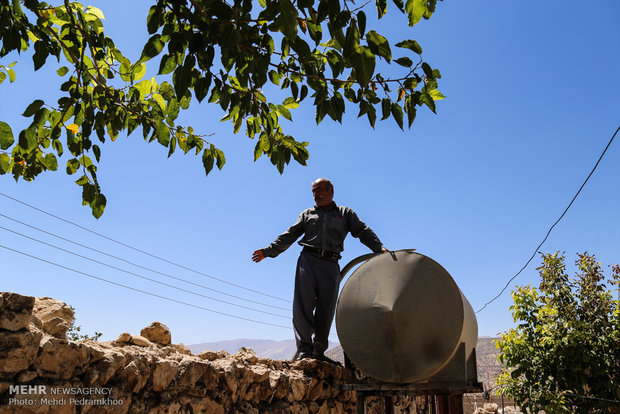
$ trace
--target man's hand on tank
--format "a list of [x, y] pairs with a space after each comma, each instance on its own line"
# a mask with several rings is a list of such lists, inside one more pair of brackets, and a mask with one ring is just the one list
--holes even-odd
[[263, 260], [265, 257], [261, 249], [254, 251], [252, 256], [252, 260], [257, 263]]

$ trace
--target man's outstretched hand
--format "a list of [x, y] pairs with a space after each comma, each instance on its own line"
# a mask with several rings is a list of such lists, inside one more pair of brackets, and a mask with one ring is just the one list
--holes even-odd
[[265, 257], [261, 249], [254, 251], [252, 256], [252, 260], [257, 263], [263, 260]]
[[386, 253], [391, 251], [390, 250], [383, 246], [381, 250], [382, 253]]

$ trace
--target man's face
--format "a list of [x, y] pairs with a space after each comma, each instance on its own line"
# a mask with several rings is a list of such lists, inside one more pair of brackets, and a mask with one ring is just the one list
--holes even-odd
[[321, 207], [325, 207], [329, 206], [332, 202], [333, 198], [333, 188], [329, 188], [328, 183], [324, 181], [314, 182], [312, 186], [312, 191], [315, 202], [317, 206]]

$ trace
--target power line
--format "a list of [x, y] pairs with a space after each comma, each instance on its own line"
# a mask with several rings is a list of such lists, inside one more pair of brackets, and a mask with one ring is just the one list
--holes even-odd
[[52, 217], [103, 238], [143, 254], [183, 269], [238, 288], [271, 298], [290, 303], [291, 301], [240, 285], [206, 274], [202, 272], [182, 265], [142, 250], [89, 229], [85, 227], [53, 214], [24, 202], [8, 195], [0, 192], [0, 195], [33, 209]]
[[261, 302], [252, 300], [227, 293], [196, 283], [153, 269], [143, 266], [122, 258], [83, 244], [74, 241], [47, 231], [37, 227], [0, 213], [0, 216], [43, 233], [73, 244], [93, 251], [98, 253], [132, 265], [136, 267], [180, 281], [211, 291], [237, 299], [265, 306], [285, 311], [289, 311], [291, 309], [276, 306]]
[[68, 250], [23, 234], [2, 226], [0, 226], [0, 229], [10, 232], [31, 240], [70, 254], [93, 262], [131, 275], [146, 280], [168, 287], [181, 291], [212, 300], [234, 306], [282, 318], [288, 319], [288, 316], [281, 315], [237, 304], [208, 296], [185, 289], [141, 275], [108, 264]]
[[136, 288], [112, 281], [93, 275], [38, 257], [0, 244], [0, 247], [40, 261], [67, 270], [95, 279], [114, 285], [162, 299], [199, 309], [218, 314], [238, 319], [261, 324], [266, 325], [288, 329], [291, 329], [286, 326], [275, 324], [243, 317], [234, 315], [219, 311], [214, 310], [164, 296], [153, 293]]
[[511, 278], [508, 281], [501, 291], [492, 299], [486, 303], [478, 310], [474, 313], [479, 313], [503, 294], [504, 291], [508, 288], [510, 284], [529, 264], [533, 259], [541, 246], [542, 246], [549, 236], [554, 227], [558, 224], [567, 212], [574, 202], [592, 175], [598, 166], [603, 157], [613, 141], [615, 137], [620, 129], [620, 125], [616, 130], [591, 171], [569, 204], [554, 224], [550, 228], [541, 243], [538, 245], [529, 259], [521, 269]]

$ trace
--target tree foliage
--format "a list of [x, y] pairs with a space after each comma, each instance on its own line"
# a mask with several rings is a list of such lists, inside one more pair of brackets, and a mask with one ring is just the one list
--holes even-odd
[[565, 257], [557, 254], [543, 256], [543, 264], [539, 269], [541, 280], [539, 288], [519, 287], [512, 294], [514, 304], [510, 307], [514, 320], [519, 325], [500, 336], [497, 345], [501, 352], [499, 359], [506, 367], [498, 379], [503, 394], [512, 396], [518, 404], [532, 412], [543, 410], [549, 413], [571, 413], [618, 412], [620, 404], [620, 301], [614, 295], [620, 281], [620, 268], [616, 264], [612, 270], [612, 276], [606, 280], [600, 265], [593, 256], [586, 253], [579, 256], [576, 265], [579, 271], [573, 280], [565, 274]]
[[[415, 120], [417, 107], [425, 106], [435, 112], [435, 101], [444, 97], [436, 88], [440, 73], [421, 58], [422, 49], [416, 40], [404, 39], [391, 44], [386, 37], [367, 27], [366, 9], [372, 8], [380, 19], [387, 13], [387, 0], [378, 0], [358, 6], [351, 0], [183, 0], [159, 0], [149, 10], [146, 27], [150, 36], [137, 62], [131, 62], [104, 32], [102, 10], [66, 0], [57, 6], [34, 0], [13, 0], [0, 2], [0, 58], [14, 51], [21, 53], [33, 48], [34, 70], [57, 61], [63, 96], [55, 103], [36, 98], [24, 111], [23, 116], [33, 119], [28, 127], [14, 135], [9, 123], [0, 120], [0, 173], [30, 181], [43, 171], [58, 170], [58, 157], [68, 150], [70, 158], [66, 163], [66, 173], [80, 175], [76, 182], [82, 189], [83, 203], [91, 207], [96, 218], [102, 214], [106, 201], [97, 179], [97, 165], [101, 156], [101, 143], [115, 140], [121, 132], [129, 134], [139, 128], [146, 141], [156, 141], [167, 149], [169, 156], [179, 149], [201, 155], [207, 175], [215, 166], [221, 169], [225, 162], [224, 153], [207, 139], [210, 135], [200, 135], [190, 126], [176, 125], [180, 110], [187, 109], [192, 101], [205, 101], [219, 107], [236, 134], [241, 130], [254, 141], [254, 159], [266, 155], [280, 172], [293, 159], [304, 166], [308, 157], [307, 143], [286, 134], [280, 124], [281, 117], [292, 121], [292, 110], [308, 99], [315, 108], [317, 124], [327, 116], [341, 123], [346, 107], [352, 107], [374, 127], [377, 117], [393, 119], [401, 129]], [[437, 0], [392, 0], [396, 10], [407, 18], [409, 26], [432, 17]], [[282, 101], [269, 100], [264, 90], [271, 85], [286, 95]], [[15, 73], [11, 66], [0, 66], [0, 82], [8, 76], [14, 81]], [[146, 63], [158, 65], [158, 76], [145, 80]], [[380, 64], [390, 71], [389, 76], [378, 71]]]

